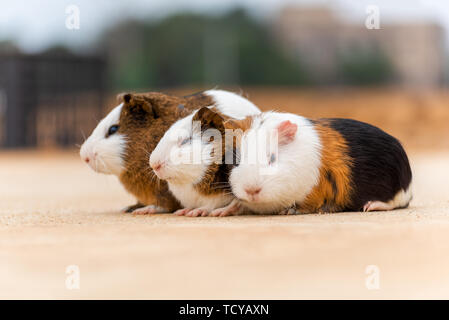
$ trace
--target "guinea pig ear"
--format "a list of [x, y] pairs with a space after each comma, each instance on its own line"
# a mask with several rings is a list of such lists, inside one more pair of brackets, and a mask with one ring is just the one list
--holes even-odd
[[287, 120], [280, 123], [277, 128], [278, 134], [278, 141], [279, 145], [286, 145], [294, 141], [298, 128], [297, 124], [292, 123], [288, 120]]
[[208, 108], [209, 107], [202, 107], [202, 108], [198, 110], [198, 111], [193, 118], [193, 121], [200, 121], [202, 129], [213, 128], [220, 129], [224, 129], [223, 122], [224, 120], [222, 116]]
[[117, 101], [120, 102], [128, 103], [130, 102], [132, 98], [132, 94], [130, 93], [121, 93], [117, 95]]
[[154, 117], [158, 117], [150, 101], [141, 96], [130, 93], [126, 93], [118, 95], [118, 99], [122, 99], [124, 106], [131, 114], [135, 114], [141, 116], [147, 114], [151, 115]]

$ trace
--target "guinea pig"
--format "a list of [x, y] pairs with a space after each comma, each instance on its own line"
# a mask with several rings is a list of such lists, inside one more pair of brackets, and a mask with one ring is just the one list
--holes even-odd
[[[235, 206], [236, 202], [229, 188], [228, 178], [231, 167], [225, 160], [227, 151], [231, 151], [230, 159], [234, 158], [232, 145], [227, 149], [225, 137], [224, 121], [231, 117], [242, 118], [241, 110], [237, 105], [234, 113], [229, 109], [225, 111], [219, 106], [211, 108], [204, 107], [185, 118], [176, 122], [164, 135], [150, 156], [149, 163], [158, 177], [167, 181], [170, 191], [180, 202], [183, 208], [175, 212], [176, 215], [197, 216], [216, 216], [227, 215], [236, 211], [239, 207]], [[247, 116], [260, 113], [255, 109], [246, 109]]]
[[116, 175], [126, 190], [137, 198], [137, 204], [123, 209], [126, 212], [132, 212], [136, 214], [144, 214], [160, 212], [171, 212], [180, 208], [180, 204], [171, 194], [165, 181], [160, 181], [148, 165], [148, 158], [165, 132], [173, 123], [189, 114], [194, 110], [207, 106], [219, 107], [221, 111], [233, 110], [236, 115], [243, 116], [260, 112], [256, 106], [246, 99], [234, 93], [220, 90], [208, 90], [191, 96], [181, 97], [155, 92], [136, 94], [127, 93], [119, 96], [120, 104], [111, 111], [97, 126], [81, 147], [80, 152], [81, 159], [87, 163], [96, 172]]
[[[411, 187], [412, 174], [407, 156], [399, 141], [380, 129], [369, 124], [349, 119], [325, 119], [311, 120], [297, 115], [286, 113], [266, 112], [259, 115], [250, 117], [243, 122], [233, 121], [234, 125], [242, 130], [240, 141], [237, 147], [240, 151], [240, 162], [230, 171], [229, 182], [234, 196], [240, 201], [240, 205], [254, 213], [279, 213], [283, 214], [335, 212], [346, 211], [372, 211], [389, 210], [407, 207], [412, 198]], [[267, 148], [268, 141], [277, 142], [274, 148]], [[251, 159], [251, 153], [258, 156]]]

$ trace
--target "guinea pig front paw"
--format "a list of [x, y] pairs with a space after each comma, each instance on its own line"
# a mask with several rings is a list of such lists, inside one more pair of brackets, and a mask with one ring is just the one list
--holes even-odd
[[193, 217], [204, 216], [202, 217], [209, 215], [209, 210], [208, 210], [204, 208], [198, 208], [194, 209], [185, 214], [185, 215], [189, 217]]
[[176, 211], [173, 213], [174, 215], [183, 216], [187, 214], [188, 212], [192, 210], [193, 209], [187, 208], [182, 208], [184, 209], [180, 209]]
[[224, 207], [216, 209], [211, 212], [210, 215], [211, 216], [218, 217], [222, 217], [236, 215], [240, 214], [241, 209], [239, 205], [233, 205], [235, 204]]
[[124, 208], [123, 207], [120, 211], [124, 213], [130, 213], [137, 209], [139, 209], [145, 207], [145, 205], [138, 202], [134, 205], [128, 206]]
[[176, 211], [173, 213], [174, 215], [190, 217], [195, 217], [204, 216], [202, 217], [209, 215], [209, 210], [208, 210], [204, 208], [198, 208], [192, 209], [188, 208], [184, 208]]
[[153, 205], [149, 205], [135, 210], [133, 211], [132, 212], [133, 215], [142, 215], [153, 214], [158, 213], [167, 212], [167, 210], [161, 207]]
[[210, 216], [216, 217], [220, 217], [232, 215], [232, 214], [228, 208], [224, 207], [225, 208], [220, 208], [216, 209], [211, 212]]

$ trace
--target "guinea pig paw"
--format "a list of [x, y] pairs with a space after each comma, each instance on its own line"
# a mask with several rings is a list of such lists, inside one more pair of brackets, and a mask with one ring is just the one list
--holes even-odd
[[209, 216], [210, 214], [209, 210], [204, 210], [202, 214], [200, 215], [203, 217]]
[[121, 209], [120, 212], [127, 213], [131, 213], [137, 209], [139, 209], [145, 207], [143, 204], [137, 203], [137, 204], [129, 206], [126, 207]]
[[186, 216], [191, 217], [205, 216], [209, 214], [209, 211], [207, 209], [201, 208], [197, 208], [190, 211], [186, 214]]
[[210, 214], [210, 216], [216, 217], [221, 216], [221, 214], [227, 209], [225, 208], [217, 208], [219, 209], [214, 209]]
[[151, 205], [140, 208], [133, 211], [132, 212], [133, 215], [142, 215], [153, 214], [162, 212], [166, 211], [162, 208], [157, 206]]
[[185, 209], [180, 209], [176, 211], [173, 213], [174, 215], [183, 216], [187, 214], [188, 212], [192, 210], [193, 209], [187, 208], [183, 208]]
[[364, 206], [363, 208], [363, 212], [378, 211], [385, 211], [394, 209], [394, 206], [384, 202], [378, 201], [368, 201]]
[[239, 211], [235, 209], [237, 208], [233, 208], [223, 207], [225, 208], [220, 208], [216, 209], [211, 212], [210, 216], [218, 217], [222, 217], [234, 215]]

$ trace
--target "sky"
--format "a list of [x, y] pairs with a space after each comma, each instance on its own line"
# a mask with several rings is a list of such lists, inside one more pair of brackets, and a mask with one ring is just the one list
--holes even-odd
[[[284, 6], [293, 4], [310, 6], [319, 5], [326, 5], [336, 10], [339, 15], [357, 23], [364, 23], [366, 16], [366, 5], [378, 5], [380, 12], [380, 23], [384, 23], [421, 20], [437, 22], [445, 28], [447, 36], [449, 32], [449, 1], [445, 0], [169, 0], [116, 0], [112, 1], [102, 0], [0, 0], [0, 40], [12, 40], [18, 44], [21, 49], [27, 52], [38, 52], [52, 45], [61, 43], [74, 49], [86, 47], [92, 44], [104, 29], [127, 18], [132, 17], [139, 19], [160, 18], [175, 12], [188, 11], [218, 14], [237, 6], [243, 6], [253, 15], [262, 19], [273, 17]], [[80, 30], [68, 30], [64, 24], [67, 18], [66, 7], [73, 4], [80, 8]]]

